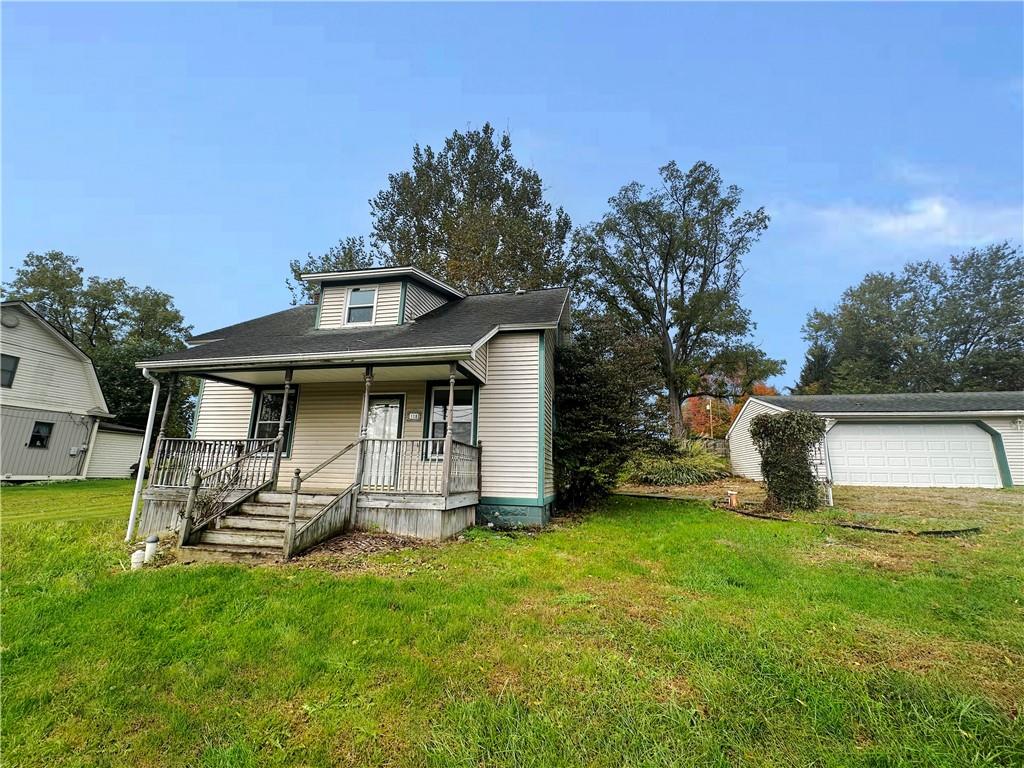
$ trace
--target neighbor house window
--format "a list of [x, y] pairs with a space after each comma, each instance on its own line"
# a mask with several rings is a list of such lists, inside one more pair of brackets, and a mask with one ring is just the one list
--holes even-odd
[[[284, 394], [283, 390], [263, 390], [258, 393], [252, 435], [255, 439], [268, 439], [276, 437], [278, 429]], [[290, 451], [295, 414], [297, 390], [293, 388], [289, 392], [287, 412], [285, 418], [284, 432], [285, 436], [284, 445], [285, 454]]]
[[2, 354], [2, 379], [0, 379], [0, 386], [7, 388], [11, 388], [13, 384], [14, 379], [18, 366], [20, 358], [10, 355]]
[[[474, 387], [455, 387], [452, 432], [453, 440], [469, 444], [473, 443]], [[448, 386], [432, 389], [429, 430], [431, 438], [442, 438], [446, 437], [448, 400], [449, 396]], [[431, 442], [431, 454], [438, 456], [443, 455], [443, 444], [439, 442]]]
[[346, 324], [368, 324], [373, 322], [377, 289], [374, 287], [350, 288], [346, 310]]
[[34, 424], [30, 438], [27, 447], [34, 448], [47, 449], [52, 432], [54, 424], [49, 422], [41, 422], [37, 421]]

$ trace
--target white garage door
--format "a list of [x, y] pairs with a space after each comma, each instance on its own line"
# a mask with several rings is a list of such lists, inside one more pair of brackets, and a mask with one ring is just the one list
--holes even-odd
[[932, 487], [1002, 487], [990, 434], [973, 424], [871, 424], [839, 423], [828, 432], [827, 441], [833, 480], [837, 485], [858, 485]]

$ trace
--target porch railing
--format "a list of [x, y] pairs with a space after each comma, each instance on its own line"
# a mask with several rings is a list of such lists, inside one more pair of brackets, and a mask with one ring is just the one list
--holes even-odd
[[275, 439], [200, 440], [179, 438], [164, 438], [160, 443], [150, 471], [151, 486], [189, 488], [194, 471], [198, 469], [203, 478], [203, 487], [219, 487], [229, 480], [234, 488], [254, 488], [265, 483], [272, 478]]
[[[451, 440], [451, 458], [446, 462], [444, 458], [446, 440], [442, 438], [397, 438], [391, 439], [367, 438], [364, 442], [361, 478], [363, 492], [440, 495], [447, 489], [448, 494], [479, 491], [479, 463], [480, 447]], [[448, 482], [446, 486], [444, 473], [448, 469]]]

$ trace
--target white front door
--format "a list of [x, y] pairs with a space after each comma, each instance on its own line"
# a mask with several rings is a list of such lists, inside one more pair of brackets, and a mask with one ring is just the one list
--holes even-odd
[[367, 422], [366, 464], [362, 481], [364, 486], [387, 489], [395, 485], [398, 468], [398, 445], [395, 441], [399, 436], [401, 422], [402, 398], [398, 396], [371, 396], [369, 400]]
[[827, 433], [827, 444], [833, 480], [838, 485], [858, 485], [924, 487], [1002, 487], [991, 436], [976, 425], [968, 423], [838, 423]]

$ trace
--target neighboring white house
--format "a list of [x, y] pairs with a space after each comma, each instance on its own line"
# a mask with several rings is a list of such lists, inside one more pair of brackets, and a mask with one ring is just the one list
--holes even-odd
[[[283, 493], [296, 473], [302, 475], [303, 502], [312, 508], [352, 492], [352, 525], [441, 539], [478, 520], [510, 525], [546, 523], [555, 498], [552, 435], [554, 416], [554, 354], [568, 324], [568, 293], [565, 288], [469, 296], [415, 268], [396, 267], [302, 275], [318, 289], [318, 303], [300, 306], [191, 338], [191, 348], [137, 364], [153, 373], [187, 375], [201, 378], [201, 391], [191, 440], [161, 440], [144, 500], [142, 531], [179, 526], [182, 489], [196, 467], [207, 472], [262, 443], [266, 449], [241, 463], [246, 477], [217, 491], [225, 498], [252, 491], [248, 499], [216, 515], [225, 518], [197, 533], [197, 543], [278, 548], [283, 538], [277, 513], [286, 514]], [[280, 430], [283, 441], [270, 446]]]
[[816, 413], [826, 419], [827, 433], [821, 452], [824, 473], [837, 485], [905, 486], [910, 487], [1008, 487], [1024, 484], [1024, 392], [986, 392], [910, 394], [771, 396], [752, 396], [738, 414], [727, 435], [733, 473], [761, 481], [760, 456], [750, 437], [750, 421], [758, 414], [798, 410]]
[[[21, 301], [6, 301], [0, 307], [0, 351], [2, 355], [2, 377], [0, 390], [0, 479], [11, 481], [81, 479], [87, 477], [128, 477], [141, 452], [142, 434], [102, 421], [111, 418], [91, 360], [28, 304]], [[121, 429], [118, 438], [108, 439], [107, 431]], [[130, 449], [135, 457], [125, 465], [123, 459]]]

